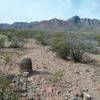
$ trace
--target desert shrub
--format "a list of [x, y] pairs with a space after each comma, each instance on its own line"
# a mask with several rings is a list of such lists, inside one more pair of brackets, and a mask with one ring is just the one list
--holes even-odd
[[57, 56], [59, 56], [64, 59], [66, 59], [66, 58], [69, 54], [69, 48], [65, 41], [63, 40], [55, 40], [53, 41], [51, 46], [52, 50], [56, 52]]
[[[76, 62], [84, 62], [83, 59], [83, 57], [84, 53], [88, 52], [93, 53], [97, 52], [95, 48], [96, 48], [96, 44], [94, 40], [89, 40], [86, 38], [82, 37], [78, 35], [69, 34], [65, 35], [67, 34], [57, 34], [59, 35], [55, 35], [57, 36], [53, 38], [51, 45], [52, 50], [55, 51], [57, 55], [64, 59], [67, 59], [69, 57]], [[86, 60], [89, 62], [89, 61], [91, 62], [92, 60], [88, 57], [90, 59]]]
[[0, 48], [3, 48], [5, 44], [5, 39], [4, 38], [0, 38]]
[[7, 37], [10, 42], [12, 38], [15, 37], [20, 39], [33, 38], [34, 38], [36, 34], [40, 34], [44, 33], [40, 31], [28, 30], [21, 30], [13, 29], [9, 29], [7, 30], [3, 30], [1, 31], [0, 29], [0, 34], [2, 34]]
[[98, 44], [94, 39], [94, 38], [88, 35], [85, 35], [81, 34], [83, 35], [77, 34], [67, 34], [66, 39], [68, 45], [69, 43], [70, 54], [71, 58], [76, 62], [82, 62], [83, 63], [84, 62], [83, 59], [84, 58], [83, 55], [86, 56], [85, 59], [87, 58], [88, 60], [87, 61], [88, 63], [92, 61], [92, 59], [88, 56], [90, 55], [87, 56], [83, 54], [85, 53], [89, 53], [87, 52], [92, 53], [96, 53], [97, 52], [96, 48]]
[[41, 44], [46, 45], [45, 41], [44, 40], [44, 33], [42, 32], [37, 32], [34, 37], [34, 38], [38, 40]]
[[100, 34], [99, 34], [95, 36], [96, 41], [99, 43], [100, 46]]
[[72, 59], [76, 62], [81, 62], [82, 58], [82, 54], [83, 55], [85, 51], [82, 49], [85, 49], [81, 46], [83, 46], [79, 41], [73, 40], [67, 40], [70, 46], [70, 55]]
[[19, 64], [20, 70], [22, 72], [27, 72], [31, 73], [32, 71], [32, 62], [31, 58], [27, 57], [23, 57], [25, 58], [22, 58]]
[[10, 82], [7, 78], [6, 76], [0, 74], [0, 88], [4, 87], [7, 88], [9, 87], [7, 86], [11, 83]]
[[18, 94], [13, 93], [12, 89], [10, 87], [10, 80], [6, 77], [8, 76], [2, 75], [0, 73], [0, 100], [18, 100], [19, 96], [18, 98]]
[[79, 49], [75, 48], [71, 48], [71, 51], [70, 49], [72, 59], [76, 62], [81, 62], [82, 61], [82, 57], [84, 53], [84, 52]]
[[13, 29], [10, 29], [6, 30], [0, 30], [0, 34], [1, 34], [7, 37], [8, 42], [12, 43], [11, 44], [10, 47], [17, 48], [23, 47], [25, 40], [24, 42], [22, 41], [29, 38], [33, 39], [34, 38], [38, 40], [39, 41], [44, 45], [46, 44], [45, 39], [46, 41], [46, 33], [44, 36], [44, 32], [40, 31], [28, 30], [21, 30]]
[[57, 56], [59, 56], [64, 59], [66, 59], [69, 54], [69, 45], [67, 44], [65, 39], [63, 35], [61, 34], [59, 34], [55, 36], [52, 41], [51, 46], [52, 49], [55, 53], [56, 51]]
[[22, 37], [19, 33], [15, 33], [17, 32], [16, 30], [14, 34], [12, 31], [10, 32], [6, 30], [2, 33], [2, 34], [6, 36], [6, 41], [7, 39], [6, 43], [8, 44], [8, 47], [17, 48], [23, 47], [24, 43], [24, 36]]
[[0, 48], [6, 47], [5, 46], [5, 42], [7, 38], [5, 35], [1, 34], [0, 35]]
[[20, 48], [24, 46], [24, 40], [20, 38], [18, 38], [15, 36], [13, 37], [12, 37], [10, 41], [11, 43], [10, 42], [10, 47], [15, 48]]
[[19, 38], [25, 39], [26, 38], [34, 38], [35, 34], [42, 33], [44, 33], [42, 31], [38, 31], [30, 30], [23, 30], [13, 29], [9, 29], [7, 30], [3, 30], [1, 31], [0, 29], [0, 35], [1, 33], [10, 38], [10, 37], [14, 37], [15, 36]]
[[70, 50], [70, 55], [72, 59], [76, 62], [83, 62], [83, 57], [84, 53], [88, 52], [93, 53], [95, 49], [95, 45], [91, 43], [93, 42], [85, 39], [83, 39], [77, 38], [79, 39], [76, 38], [75, 40], [75, 37], [67, 40], [68, 42], [67, 43], [69, 44]]

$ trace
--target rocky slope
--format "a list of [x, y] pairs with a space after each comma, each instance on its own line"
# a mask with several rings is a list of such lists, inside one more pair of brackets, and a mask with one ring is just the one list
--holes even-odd
[[[5, 66], [5, 63], [1, 63], [3, 59], [0, 60], [0, 69], [1, 73], [2, 71], [6, 73], [7, 75], [7, 72], [10, 73], [18, 74], [19, 73], [18, 62], [21, 60], [19, 59], [25, 57], [23, 56], [31, 57], [32, 61], [33, 71], [32, 75], [29, 77], [28, 78], [29, 83], [27, 91], [23, 96], [24, 96], [22, 100], [29, 100], [26, 98], [32, 98], [32, 97], [36, 100], [73, 100], [72, 97], [77, 94], [80, 94], [82, 90], [83, 91], [89, 94], [97, 100], [100, 100], [100, 68], [96, 66], [87, 65], [85, 64], [75, 63], [71, 61], [66, 60], [66, 61], [56, 57], [55, 53], [51, 52], [49, 48], [50, 47], [45, 47], [37, 43], [37, 41], [35, 40], [29, 39], [31, 40], [27, 40], [27, 44], [25, 46], [21, 51], [17, 49], [6, 49], [14, 54], [10, 55], [12, 58], [11, 63], [10, 63]], [[100, 56], [99, 59], [100, 61]], [[3, 51], [5, 51], [4, 49]], [[9, 68], [9, 72], [8, 71]]]
[[[32, 58], [33, 66], [33, 70], [34, 70], [33, 74], [29, 79], [32, 84], [33, 88], [35, 85], [35, 93], [31, 94], [28, 95], [36, 95], [33, 97], [39, 97], [44, 100], [67, 100], [66, 98], [70, 97], [68, 96], [72, 96], [76, 94], [80, 94], [81, 91], [85, 91], [89, 94], [95, 98], [95, 100], [99, 100], [100, 98], [100, 75], [99, 71], [100, 71], [97, 66], [91, 66], [78, 63], [76, 63], [69, 61], [65, 61], [61, 59], [56, 57], [55, 54], [50, 51], [48, 47], [44, 47], [40, 45], [37, 45], [36, 41], [34, 40], [29, 40], [28, 44], [25, 45], [26, 49], [25, 50], [26, 55], [24, 56], [28, 56]], [[32, 91], [29, 92], [32, 93]], [[36, 100], [38, 100], [37, 98]], [[69, 98], [68, 100], [70, 100]]]

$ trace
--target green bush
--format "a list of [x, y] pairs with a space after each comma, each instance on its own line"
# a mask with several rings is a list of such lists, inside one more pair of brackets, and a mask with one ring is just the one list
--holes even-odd
[[8, 77], [0, 74], [0, 100], [18, 100], [19, 96], [18, 98], [18, 94], [14, 93], [10, 87], [10, 80], [7, 78]]
[[0, 48], [3, 48], [5, 44], [5, 39], [4, 38], [0, 38]]
[[46, 45], [44, 38], [44, 33], [42, 32], [37, 32], [34, 36], [34, 38], [38, 40], [41, 44]]
[[[95, 49], [95, 45], [91, 42], [93, 41], [86, 40], [84, 39], [80, 39], [76, 40], [78, 39], [73, 40], [72, 38], [71, 43], [69, 40], [70, 44], [70, 54], [72, 59], [76, 62], [83, 62], [83, 57], [84, 53], [90, 52], [88, 53], [93, 53]], [[89, 56], [88, 57], [89, 59]], [[89, 61], [89, 60], [88, 59], [88, 61]], [[91, 61], [91, 60], [90, 59], [90, 61]]]
[[51, 44], [51, 48], [55, 53], [56, 51], [57, 56], [61, 57], [62, 59], [66, 59], [69, 54], [69, 45], [68, 45], [64, 36], [64, 34], [60, 33], [56, 33], [56, 35], [55, 33], [52, 41]]
[[[7, 47], [18, 48], [22, 47], [24, 42], [23, 43], [24, 39], [24, 34], [22, 39], [21, 35], [18, 33], [16, 33], [16, 30], [14, 34], [12, 31], [10, 32], [6, 30], [2, 33], [5, 37], [6, 35], [6, 41], [7, 39], [6, 44], [8, 41], [9, 46]], [[19, 31], [18, 30], [18, 32], [19, 32]]]
[[10, 47], [15, 48], [19, 48], [23, 47], [24, 43], [23, 41], [25, 41], [21, 39], [16, 37], [17, 36], [15, 36], [11, 38], [10, 43], [11, 41]]
[[95, 36], [95, 40], [99, 43], [100, 46], [100, 34], [99, 34]]
[[[84, 53], [88, 52], [93, 53], [95, 50], [95, 41], [91, 41], [86, 39], [82, 37], [81, 39], [81, 37], [76, 35], [77, 36], [73, 35], [75, 36], [71, 35], [73, 34], [65, 36], [67, 34], [59, 34], [57, 35], [56, 33], [56, 37], [55, 35], [52, 41], [51, 46], [52, 50], [56, 52], [57, 55], [64, 59], [67, 59], [69, 57], [76, 62], [83, 62], [83, 57]], [[89, 59], [88, 61], [93, 61]]]
[[57, 55], [64, 59], [66, 59], [69, 54], [69, 47], [66, 42], [65, 40], [60, 40], [54, 39], [56, 40], [53, 40], [51, 47], [53, 51], [55, 51]]

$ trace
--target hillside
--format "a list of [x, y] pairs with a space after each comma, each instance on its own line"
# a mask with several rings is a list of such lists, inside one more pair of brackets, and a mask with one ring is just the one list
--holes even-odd
[[41, 21], [39, 22], [33, 22], [29, 23], [25, 22], [16, 22], [12, 24], [8, 24], [4, 23], [6, 24], [1, 23], [0, 25], [0, 29], [13, 29], [11, 28], [20, 29], [25, 29], [38, 30], [50, 32], [65, 32], [70, 31], [86, 33], [100, 33], [99, 30], [100, 32], [100, 20], [95, 19], [81, 18], [78, 16], [72, 16], [74, 17], [67, 19], [69, 20], [62, 20], [54, 18], [55, 19]]
[[[64, 100], [66, 94], [67, 96], [70, 92], [70, 95], [76, 94], [81, 92], [81, 90], [88, 90], [88, 93], [93, 96], [96, 100], [99, 100], [100, 96], [100, 92], [97, 90], [100, 89], [99, 72], [98, 66], [96, 69], [96, 66], [91, 66], [78, 63], [76, 63], [69, 61], [65, 61], [57, 57], [56, 56], [53, 52], [49, 50], [49, 47], [45, 47], [41, 45], [37, 44], [35, 40], [29, 40], [28, 44], [25, 45], [26, 48], [31, 48], [25, 51], [27, 56], [30, 56], [32, 58], [33, 64], [33, 69], [39, 72], [34, 76], [30, 77], [31, 80], [37, 80], [36, 82], [41, 84], [39, 86], [41, 87], [39, 91], [41, 92], [39, 93], [43, 93], [43, 91], [47, 91], [46, 100]], [[49, 85], [48, 82], [50, 82], [50, 77], [51, 79], [51, 80], [56, 80], [58, 76], [59, 77], [61, 78], [61, 79], [55, 82], [51, 81], [51, 82]], [[50, 73], [52, 74], [45, 74], [45, 72]], [[63, 75], [60, 77], [61, 71]], [[40, 77], [39, 75], [40, 73]]]
[[[49, 48], [39, 44], [37, 44], [36, 40], [34, 40], [30, 39], [24, 47], [23, 51], [21, 51], [25, 54], [21, 56], [20, 57], [25, 56], [31, 57], [33, 64], [33, 70], [34, 72], [32, 76], [28, 77], [29, 82], [30, 80], [31, 87], [32, 88], [28, 89], [28, 97], [34, 96], [35, 100], [66, 100], [67, 96], [73, 96], [73, 95], [81, 92], [81, 90], [88, 91], [88, 93], [92, 96], [97, 100], [99, 100], [100, 96], [100, 83], [99, 79], [100, 79], [99, 75], [100, 75], [98, 67], [94, 66], [87, 65], [78, 63], [75, 63], [71, 61], [66, 60], [66, 61], [59, 58], [54, 55], [56, 54], [49, 50]], [[16, 64], [11, 71], [8, 72], [10, 72], [17, 73], [18, 67]], [[14, 59], [15, 62], [19, 61], [19, 57], [14, 56], [13, 54]], [[4, 65], [0, 65], [0, 69], [2, 69], [2, 66]], [[27, 100], [26, 96], [24, 100]], [[14, 66], [14, 61], [13, 64]], [[12, 51], [14, 51], [15, 49]]]

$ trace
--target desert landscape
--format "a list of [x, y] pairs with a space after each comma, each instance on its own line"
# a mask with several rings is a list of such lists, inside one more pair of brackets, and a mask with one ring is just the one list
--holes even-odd
[[100, 0], [0, 0], [0, 100], [100, 100]]
[[[0, 66], [1, 78], [2, 76], [10, 78], [10, 82], [9, 86], [13, 89], [12, 91], [16, 93], [14, 94], [18, 94], [18, 98], [22, 100], [74, 100], [77, 95], [81, 97], [78, 99], [81, 100], [99, 100], [100, 96], [100, 72], [99, 63], [97, 63], [100, 59], [99, 58], [100, 56], [96, 54], [93, 54], [91, 57], [96, 60], [95, 61], [96, 63], [92, 62], [91, 64], [90, 62], [86, 64], [77, 62], [75, 62], [71, 59], [63, 59], [57, 56], [55, 52], [52, 51], [50, 46], [48, 45], [43, 45], [39, 40], [35, 39], [26, 39], [25, 38], [23, 47], [17, 48], [11, 47], [1, 48], [1, 57], [3, 58], [5, 58], [0, 60]], [[20, 63], [22, 59], [27, 58], [27, 57], [31, 59], [32, 63], [32, 72], [33, 73], [29, 74], [28, 70], [24, 71], [21, 72], [20, 66], [19, 63]], [[85, 94], [83, 95], [88, 95], [92, 98], [90, 99], [86, 99], [86, 97], [84, 97], [84, 99], [81, 96], [84, 92]], [[30, 65], [25, 65], [28, 67], [30, 67]], [[26, 73], [27, 71], [28, 73], [28, 74]], [[2, 87], [2, 82], [1, 85]], [[19, 86], [18, 84], [19, 82]]]

